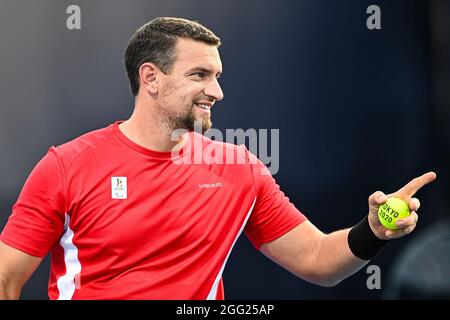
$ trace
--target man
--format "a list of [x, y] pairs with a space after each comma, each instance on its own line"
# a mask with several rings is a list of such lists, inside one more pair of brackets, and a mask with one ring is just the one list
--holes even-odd
[[[0, 298], [18, 299], [22, 287], [49, 250], [52, 256], [49, 292], [50, 299], [223, 299], [222, 271], [237, 239], [243, 230], [254, 245], [272, 260], [305, 280], [325, 286], [332, 286], [364, 266], [382, 247], [388, 239], [401, 237], [414, 230], [418, 217], [419, 201], [412, 196], [423, 186], [435, 179], [435, 174], [431, 172], [413, 180], [390, 196], [377, 191], [369, 197], [369, 213], [357, 226], [327, 234], [321, 232], [289, 202], [263, 164], [243, 147], [212, 141], [193, 131], [195, 121], [201, 121], [203, 132], [211, 127], [211, 108], [224, 97], [218, 81], [222, 68], [218, 50], [220, 39], [200, 24], [179, 18], [157, 18], [138, 29], [129, 42], [125, 55], [125, 63], [135, 101], [135, 109], [130, 119], [84, 135], [58, 147], [52, 147], [31, 173], [13, 209], [12, 214], [0, 237]], [[412, 211], [411, 216], [398, 220], [398, 231], [387, 230], [378, 222], [377, 208], [393, 195], [407, 201]], [[214, 154], [215, 162], [175, 161], [173, 151], [181, 158], [192, 160], [205, 153]], [[188, 130], [173, 141], [172, 133], [179, 128]], [[217, 161], [231, 153], [234, 159], [239, 158], [246, 161]]]

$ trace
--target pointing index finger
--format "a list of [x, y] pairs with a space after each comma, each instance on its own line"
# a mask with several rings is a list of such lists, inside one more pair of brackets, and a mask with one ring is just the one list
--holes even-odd
[[432, 172], [428, 172], [416, 178], [415, 178], [409, 182], [397, 192], [397, 193], [403, 197], [408, 198], [412, 197], [416, 192], [424, 186], [430, 183], [436, 179], [436, 173]]

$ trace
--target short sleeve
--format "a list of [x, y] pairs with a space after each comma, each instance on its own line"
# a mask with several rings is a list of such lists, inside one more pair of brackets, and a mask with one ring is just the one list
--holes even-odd
[[276, 182], [265, 165], [252, 154], [248, 151], [252, 171], [256, 195], [256, 200], [255, 205], [245, 229], [246, 234], [249, 239], [258, 250], [262, 244], [275, 240], [289, 231], [307, 219], [290, 201], [280, 189], [279, 185]]
[[31, 255], [42, 257], [46, 255], [53, 245], [60, 237], [64, 229], [65, 216], [64, 205], [64, 179], [63, 172], [57, 157], [56, 148], [52, 147], [48, 152], [39, 162], [32, 171], [24, 185], [20, 194], [16, 202], [12, 208], [12, 212], [0, 236], [0, 240], [13, 247]]

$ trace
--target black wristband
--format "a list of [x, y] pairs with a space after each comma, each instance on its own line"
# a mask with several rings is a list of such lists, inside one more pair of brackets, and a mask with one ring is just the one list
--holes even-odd
[[348, 234], [348, 244], [350, 249], [355, 256], [361, 259], [365, 260], [369, 260], [373, 258], [390, 240], [382, 240], [375, 236], [369, 225], [368, 216], [367, 216], [351, 229]]

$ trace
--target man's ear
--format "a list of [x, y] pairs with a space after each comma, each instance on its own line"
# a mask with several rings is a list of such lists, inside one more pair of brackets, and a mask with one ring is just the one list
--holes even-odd
[[141, 65], [139, 69], [140, 87], [141, 87], [147, 91], [152, 94], [158, 94], [159, 75], [161, 72], [155, 64], [147, 62]]

